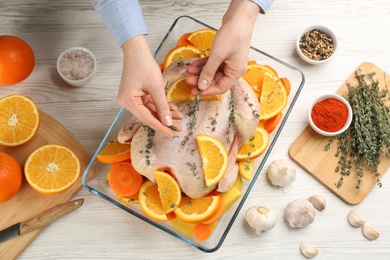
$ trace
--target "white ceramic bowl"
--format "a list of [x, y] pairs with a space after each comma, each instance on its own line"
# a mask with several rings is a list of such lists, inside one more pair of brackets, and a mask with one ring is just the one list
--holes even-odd
[[57, 60], [57, 70], [62, 79], [69, 84], [76, 87], [81, 87], [87, 85], [94, 77], [96, 73], [97, 67], [97, 61], [95, 56], [92, 51], [86, 48], [82, 47], [73, 47], [62, 52], [59, 56]]
[[[350, 105], [346, 99], [339, 95], [335, 94], [327, 94], [321, 96], [314, 100], [309, 109], [308, 112], [309, 123], [312, 128], [318, 133], [325, 136], [334, 136], [342, 133], [347, 130], [350, 125], [352, 121], [353, 114], [352, 109]], [[348, 114], [346, 122], [344, 126], [339, 130], [335, 132], [328, 132], [321, 129], [315, 125], [312, 119], [311, 113], [314, 106], [316, 104], [321, 101], [328, 99], [329, 98], [333, 98], [338, 100], [345, 104], [348, 110]]]
[[[315, 65], [323, 64], [324, 63], [330, 60], [334, 57], [337, 50], [337, 44], [338, 46], [337, 38], [333, 31], [329, 29], [329, 28], [322, 25], [311, 25], [301, 30], [297, 37], [296, 44], [296, 49], [298, 53], [298, 54], [302, 59], [308, 63]], [[322, 60], [317, 60], [311, 59], [304, 55], [300, 47], [300, 41], [302, 37], [305, 33], [310, 31], [315, 29], [324, 33], [331, 37], [333, 41], [333, 51], [331, 55], [326, 59]]]

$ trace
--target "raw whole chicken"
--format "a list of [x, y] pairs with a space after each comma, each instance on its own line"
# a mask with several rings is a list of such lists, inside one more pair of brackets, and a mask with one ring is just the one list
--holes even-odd
[[[185, 117], [177, 122], [183, 130], [175, 133], [175, 137], [171, 139], [162, 134], [156, 132], [133, 117], [123, 125], [118, 135], [118, 141], [124, 143], [131, 143], [131, 160], [134, 167], [138, 172], [152, 181], [155, 181], [154, 170], [167, 170], [176, 178], [183, 192], [188, 196], [194, 198], [202, 197], [215, 189], [221, 192], [229, 190], [236, 180], [238, 173], [238, 167], [236, 161], [237, 149], [248, 140], [259, 123], [259, 103], [252, 89], [243, 79], [239, 79], [236, 85], [222, 95], [220, 100], [178, 102], [174, 104]], [[201, 133], [211, 135], [220, 140], [229, 154], [228, 170], [218, 184], [211, 187], [206, 187], [202, 167], [202, 161], [197, 146], [196, 135]], [[186, 69], [191, 60], [184, 60], [173, 63], [163, 71], [163, 80], [171, 84], [178, 79], [187, 75]]]

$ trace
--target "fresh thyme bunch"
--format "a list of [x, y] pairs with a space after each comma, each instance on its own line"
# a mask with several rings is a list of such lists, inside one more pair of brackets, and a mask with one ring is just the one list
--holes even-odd
[[337, 165], [335, 171], [342, 173], [340, 179], [336, 185], [340, 188], [343, 183], [344, 177], [349, 175], [352, 168], [355, 166], [359, 179], [356, 188], [360, 189], [364, 175], [363, 168], [366, 163], [372, 170], [377, 180], [379, 187], [381, 187], [380, 176], [378, 169], [380, 162], [380, 157], [383, 153], [388, 158], [390, 154], [390, 118], [389, 107], [382, 101], [387, 97], [390, 101], [390, 96], [386, 85], [386, 89], [381, 91], [379, 88], [379, 81], [372, 78], [376, 73], [361, 74], [356, 71], [355, 75], [358, 81], [358, 85], [354, 87], [347, 83], [348, 93], [347, 98], [352, 108], [353, 114], [353, 119], [351, 125], [347, 131], [337, 136], [331, 138], [325, 148], [325, 150], [329, 150], [330, 146], [336, 138], [338, 142], [336, 156], [340, 157]]

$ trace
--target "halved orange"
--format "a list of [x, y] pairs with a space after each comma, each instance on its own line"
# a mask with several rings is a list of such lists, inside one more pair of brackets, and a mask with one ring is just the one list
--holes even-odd
[[258, 157], [265, 151], [268, 146], [269, 140], [269, 135], [267, 131], [263, 128], [257, 127], [255, 131], [247, 142], [245, 143], [238, 149], [237, 158], [238, 161], [242, 161], [250, 159], [254, 159]]
[[214, 137], [210, 135], [202, 134], [198, 134], [196, 137], [198, 147], [202, 161], [202, 168], [204, 173], [205, 183], [206, 186], [209, 187], [218, 183], [222, 179], [225, 174], [227, 170], [228, 162], [228, 154], [226, 149], [220, 141]]
[[217, 32], [216, 30], [205, 28], [206, 29], [201, 29], [194, 32], [190, 35], [187, 37], [188, 41], [201, 50], [204, 55], [207, 56], [209, 55], [212, 47], [213, 42]]
[[38, 131], [40, 122], [39, 111], [35, 103], [28, 97], [18, 94], [11, 94], [0, 99], [0, 144], [7, 146], [19, 146], [31, 140]]
[[164, 63], [164, 68], [167, 68], [171, 63], [181, 60], [179, 59], [190, 58], [198, 58], [202, 57], [202, 53], [201, 50], [194, 46], [190, 45], [184, 45], [176, 47], [169, 52], [165, 58]]
[[187, 196], [183, 195], [180, 203], [178, 207], [174, 211], [177, 217], [182, 220], [193, 223], [201, 222], [209, 218], [216, 213], [219, 207], [222, 200], [220, 195], [212, 196], [206, 196], [198, 198], [191, 198]]
[[266, 72], [264, 73], [263, 84], [259, 103], [260, 105], [260, 119], [263, 120], [271, 118], [275, 116], [283, 110], [287, 104], [287, 94], [286, 89], [282, 83], [277, 77], [270, 73]]
[[159, 196], [161, 200], [162, 205], [164, 214], [167, 214], [173, 211], [179, 204], [181, 200], [181, 191], [180, 187], [175, 179], [168, 173], [161, 171], [154, 171], [156, 180], [158, 186]]
[[[195, 100], [196, 96], [195, 96], [191, 94], [191, 90], [195, 87], [186, 83], [186, 78], [190, 77], [189, 76], [185, 76], [180, 78], [173, 83], [168, 90], [166, 95], [168, 103], [169, 102], [191, 101]], [[200, 96], [201, 101], [202, 100], [218, 100], [222, 99], [220, 95], [214, 95], [210, 96]]]
[[262, 88], [263, 84], [264, 74], [266, 72], [273, 74], [277, 76], [277, 74], [275, 70], [271, 67], [267, 65], [265, 65], [254, 63], [252, 63], [248, 65], [245, 73], [242, 77], [252, 88], [254, 91], [257, 97], [260, 98]]
[[147, 182], [144, 182], [139, 191], [139, 204], [142, 210], [146, 215], [152, 219], [159, 221], [167, 221], [167, 217], [165, 213], [164, 212], [163, 208], [158, 189], [158, 187], [157, 183], [155, 183], [149, 180], [145, 181]]
[[30, 154], [26, 161], [24, 169], [25, 177], [32, 188], [43, 194], [55, 194], [66, 190], [75, 184], [80, 174], [80, 163], [79, 159], [75, 153], [65, 146], [54, 144], [49, 144], [40, 147]]
[[122, 144], [115, 140], [108, 143], [99, 153], [96, 157], [97, 160], [102, 163], [116, 163], [124, 161], [130, 159], [130, 144]]

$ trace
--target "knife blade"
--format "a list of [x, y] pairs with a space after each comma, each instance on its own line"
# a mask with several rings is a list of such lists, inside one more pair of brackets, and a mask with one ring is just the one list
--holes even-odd
[[56, 206], [47, 210], [28, 220], [21, 222], [15, 224], [11, 226], [0, 231], [0, 243], [8, 240], [20, 235], [22, 235], [42, 227], [46, 226], [50, 224], [59, 218], [69, 213], [82, 206], [84, 198], [79, 199], [64, 203]]

